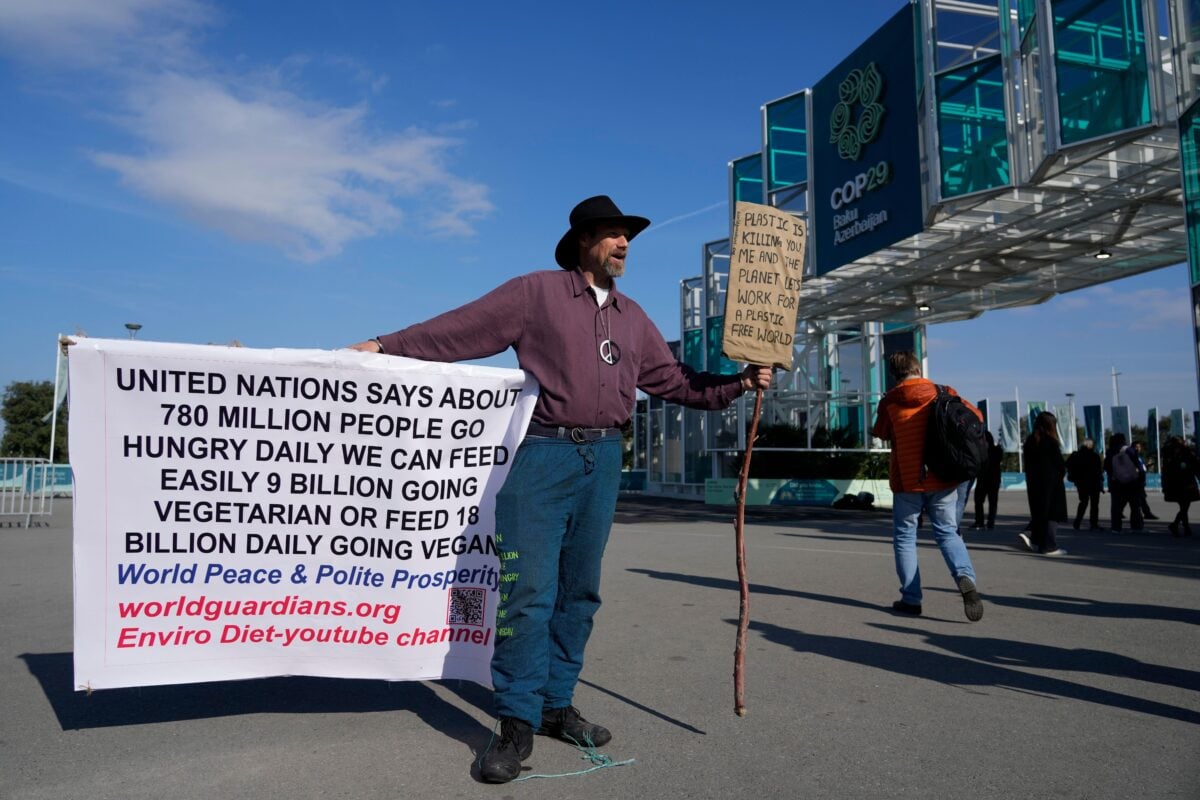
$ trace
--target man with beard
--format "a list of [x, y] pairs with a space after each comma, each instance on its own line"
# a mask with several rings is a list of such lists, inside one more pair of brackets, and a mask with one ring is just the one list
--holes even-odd
[[609, 197], [601, 195], [582, 201], [569, 213], [570, 228], [557, 245], [554, 258], [562, 270], [538, 271], [513, 278], [480, 299], [419, 324], [354, 345], [355, 349], [444, 362], [483, 358], [513, 347], [520, 367], [535, 377], [541, 388], [530, 426], [496, 500], [496, 535], [506, 555], [495, 650], [491, 667], [500, 734], [480, 760], [481, 778], [496, 783], [513, 780], [532, 751], [534, 732], [585, 746], [602, 746], [612, 739], [608, 729], [585, 720], [571, 703], [595, 614], [599, 606], [600, 565], [615, 510], [622, 458], [622, 429], [630, 421], [637, 390], [689, 407], [712, 410], [726, 407], [744, 392], [770, 387], [771, 367], [751, 365], [733, 377], [695, 371], [679, 362], [641, 307], [619, 291], [614, 280], [623, 274], [631, 240], [649, 225], [649, 219], [623, 214]]

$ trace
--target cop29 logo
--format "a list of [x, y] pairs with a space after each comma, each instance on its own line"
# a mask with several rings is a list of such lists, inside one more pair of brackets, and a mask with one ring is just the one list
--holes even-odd
[[[886, 110], [880, 101], [884, 86], [883, 78], [873, 61], [864, 69], [853, 69], [838, 86], [839, 102], [834, 108], [830, 118], [830, 143], [836, 143], [839, 157], [856, 162], [861, 157], [864, 146], [875, 140], [879, 134]], [[855, 106], [860, 106], [856, 121]]]

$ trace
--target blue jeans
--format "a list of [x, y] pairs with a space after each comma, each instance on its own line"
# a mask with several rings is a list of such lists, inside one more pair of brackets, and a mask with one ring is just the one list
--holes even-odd
[[957, 512], [956, 524], [960, 530], [970, 492], [974, 484], [974, 479], [970, 479], [960, 484], [957, 488]]
[[501, 555], [501, 577], [495, 648], [491, 666], [496, 714], [521, 719], [537, 728], [544, 710], [570, 706], [595, 614], [600, 605], [601, 560], [610, 531], [619, 487], [622, 451], [620, 436], [582, 444], [562, 439], [527, 437], [517, 450], [511, 470], [496, 498], [496, 543]]
[[896, 569], [900, 582], [901, 599], [908, 604], [919, 605], [923, 602], [916, 543], [918, 517], [924, 512], [932, 527], [936, 541], [949, 570], [955, 579], [966, 575], [974, 581], [976, 576], [964, 540], [957, 535], [959, 495], [957, 486], [934, 492], [894, 493], [893, 498], [893, 541]]

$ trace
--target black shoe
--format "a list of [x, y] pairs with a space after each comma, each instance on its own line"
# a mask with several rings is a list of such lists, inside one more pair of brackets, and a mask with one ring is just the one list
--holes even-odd
[[1148, 520], [1157, 520], [1160, 518], [1155, 515], [1150, 513], [1143, 513], [1143, 519]]
[[980, 596], [972, 579], [967, 576], [962, 576], [957, 579], [957, 584], [963, 598], [965, 615], [970, 622], [978, 621], [982, 618], [984, 610]]
[[1168, 524], [1168, 529], [1170, 530], [1172, 537], [1177, 538], [1181, 537], [1182, 534], [1178, 522], [1173, 522]]
[[564, 708], [544, 710], [541, 725], [537, 731], [538, 734], [553, 737], [579, 746], [598, 747], [608, 744], [611, 740], [611, 734], [606, 728], [589, 722], [583, 718], [575, 707], [569, 706]]
[[912, 616], [919, 616], [922, 612], [922, 606], [919, 604], [910, 604], [902, 600], [893, 602], [892, 607], [895, 611]]
[[482, 758], [480, 766], [480, 774], [483, 780], [492, 783], [504, 783], [513, 780], [521, 772], [521, 762], [531, 755], [533, 744], [533, 730], [530, 724], [522, 720], [510, 717], [500, 717], [500, 736], [498, 741], [494, 741]]

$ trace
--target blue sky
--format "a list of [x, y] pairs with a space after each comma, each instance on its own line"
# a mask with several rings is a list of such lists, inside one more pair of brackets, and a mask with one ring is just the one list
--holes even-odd
[[[142, 324], [141, 338], [192, 343], [240, 342], [251, 347], [333, 348], [402, 327], [477, 297], [504, 279], [531, 269], [554, 268], [552, 253], [574, 202], [606, 192], [626, 211], [655, 221], [634, 243], [622, 288], [642, 304], [669, 339], [678, 337], [678, 282], [699, 272], [702, 244], [727, 235], [726, 162], [758, 150], [760, 105], [815, 83], [904, 4], [897, 0], [842, 3], [761, 2], [745, 9], [726, 3], [659, 4], [291, 2], [218, 3], [195, 0], [8, 0], [0, 5], [0, 239], [1, 387], [15, 380], [52, 379], [57, 332], [123, 338], [127, 321]], [[1196, 408], [1197, 400], [1186, 269], [1177, 266], [1023, 308], [929, 329], [932, 377], [952, 383], [970, 398], [1023, 399], [1111, 404], [1111, 367], [1120, 371], [1120, 396], [1140, 422], [1148, 406]]]

